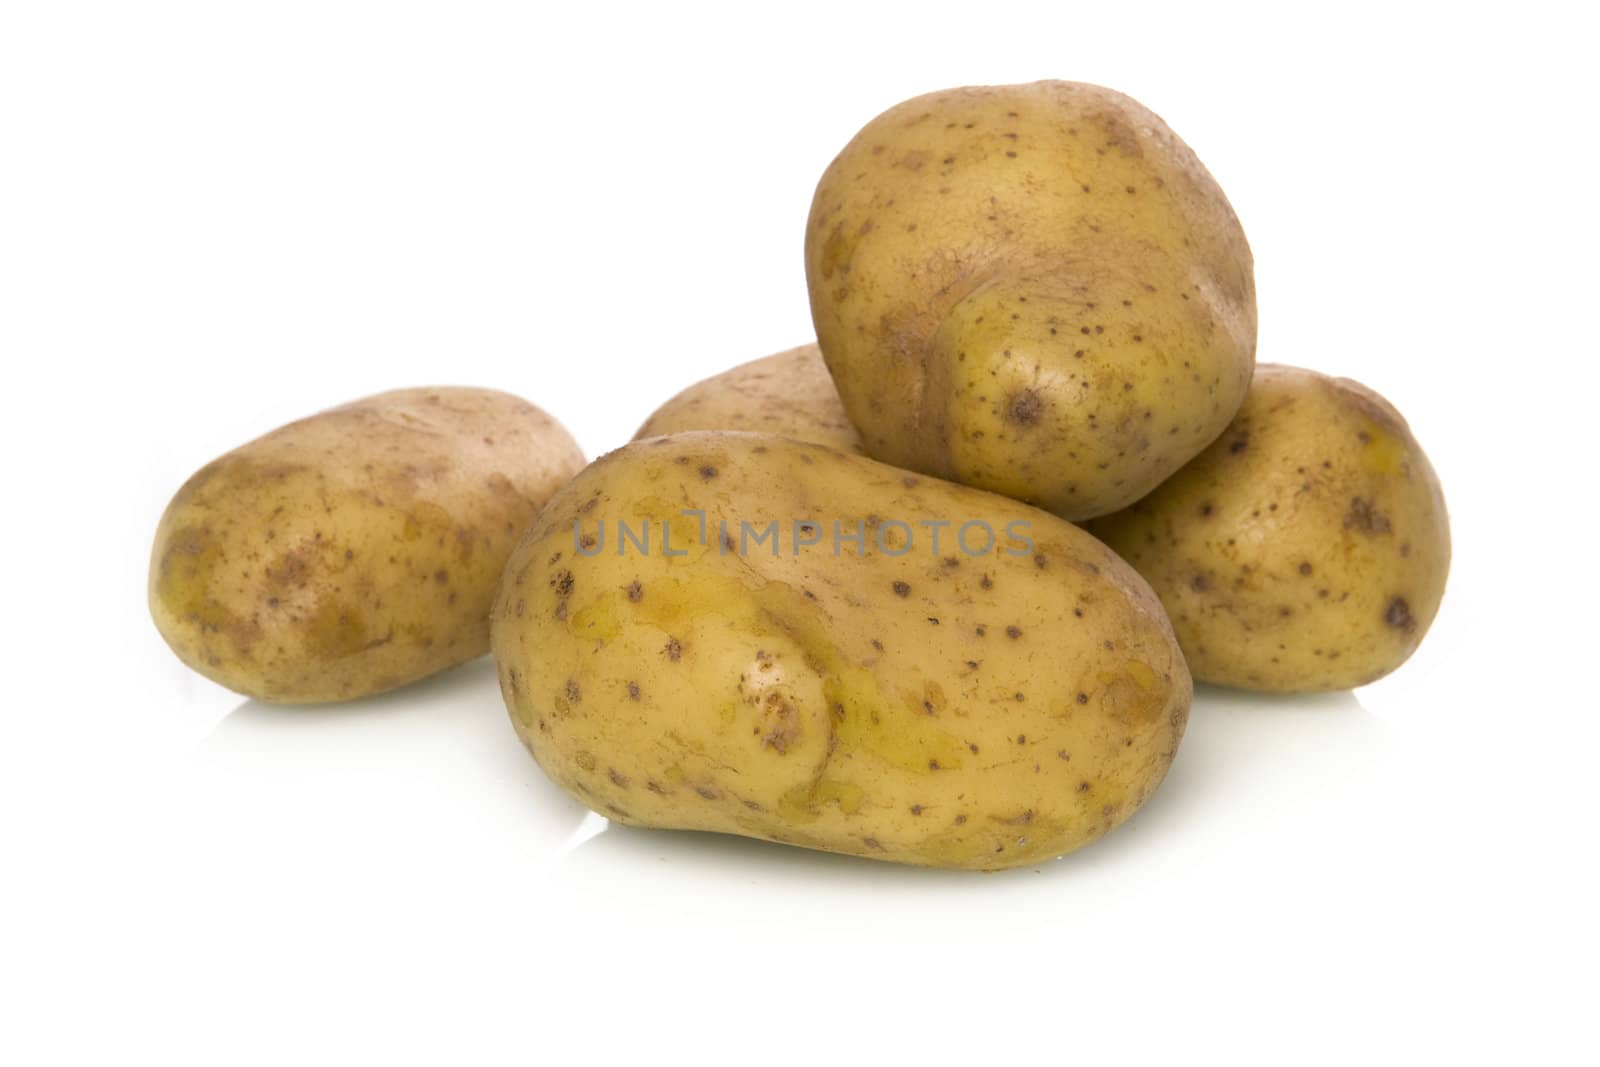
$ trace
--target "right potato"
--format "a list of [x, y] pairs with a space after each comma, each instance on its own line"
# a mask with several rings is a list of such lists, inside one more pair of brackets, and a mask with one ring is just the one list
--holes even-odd
[[1197, 681], [1275, 692], [1330, 690], [1364, 685], [1394, 670], [1415, 651], [1437, 613], [1446, 583], [1451, 551], [1448, 518], [1437, 475], [1402, 417], [1386, 400], [1359, 383], [1290, 366], [1259, 365], [1243, 408], [1220, 438], [1159, 488], [1125, 510], [1089, 523], [1088, 528], [1134, 566], [1149, 582], [1169, 612], [1180, 644]]

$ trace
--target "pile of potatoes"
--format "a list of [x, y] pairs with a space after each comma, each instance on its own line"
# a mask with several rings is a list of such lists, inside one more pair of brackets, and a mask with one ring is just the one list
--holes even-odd
[[409, 389], [370, 397], [284, 427], [207, 464], [180, 489], [159, 521], [148, 598], [159, 631], [185, 664], [261, 701], [345, 701], [399, 687], [492, 650], [515, 731], [550, 777], [592, 809], [628, 825], [717, 831], [915, 865], [989, 870], [1036, 863], [1089, 843], [1131, 816], [1163, 780], [1185, 731], [1194, 680], [1279, 693], [1358, 687], [1396, 669], [1418, 646], [1440, 606], [1451, 551], [1439, 481], [1399, 412], [1367, 387], [1307, 370], [1257, 363], [1252, 253], [1226, 197], [1189, 148], [1149, 110], [1095, 85], [1046, 82], [939, 92], [897, 105], [863, 127], [821, 176], [805, 229], [805, 262], [817, 342], [741, 366], [692, 387], [658, 408], [631, 443], [590, 464], [558, 422], [521, 399], [480, 388]]

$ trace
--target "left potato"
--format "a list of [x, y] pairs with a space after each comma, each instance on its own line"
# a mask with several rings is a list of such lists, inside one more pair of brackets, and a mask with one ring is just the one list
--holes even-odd
[[506, 558], [546, 500], [585, 465], [578, 444], [555, 419], [521, 398], [487, 389], [441, 387], [398, 390], [369, 397], [296, 421], [227, 453], [192, 476], [169, 503], [157, 529], [148, 584], [149, 608], [162, 637], [185, 664], [230, 689], [266, 702], [305, 703], [347, 700], [392, 689], [485, 654], [489, 647], [488, 614]]

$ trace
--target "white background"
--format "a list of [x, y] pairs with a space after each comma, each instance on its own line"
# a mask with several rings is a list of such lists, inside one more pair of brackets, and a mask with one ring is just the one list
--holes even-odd
[[[0, 6], [0, 363], [4, 368], [4, 687], [0, 691], [0, 1057], [10, 1063], [611, 1062], [625, 1054], [674, 1062], [993, 1060], [1593, 1063], [1596, 980], [1595, 764], [1600, 755], [1595, 669], [1596, 83], [1582, 5], [1171, 4], [749, 4], [722, 10], [455, 3], [47, 3]], [[1047, 77], [1095, 81], [1134, 94], [1193, 145], [1231, 197], [1256, 252], [1261, 357], [1362, 378], [1404, 410], [1442, 477], [1454, 520], [1455, 566], [1441, 618], [1403, 671], [1355, 694], [1284, 700], [1202, 690], [1171, 778], [1141, 814], [1099, 845], [1037, 869], [985, 876], [910, 870], [730, 839], [607, 828], [554, 789], [515, 742], [486, 661], [385, 698], [317, 711], [246, 702], [184, 670], [160, 642], [143, 606], [149, 542], [162, 506], [189, 472], [280, 422], [387, 387], [453, 382], [507, 388], [552, 411], [594, 456], [622, 443], [660, 400], [709, 373], [811, 339], [800, 246], [814, 180], [859, 125], [902, 98], [941, 87]]]

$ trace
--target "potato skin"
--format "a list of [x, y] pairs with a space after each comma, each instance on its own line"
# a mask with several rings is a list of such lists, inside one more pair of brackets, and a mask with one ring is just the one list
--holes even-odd
[[1452, 555], [1448, 517], [1438, 477], [1398, 411], [1363, 384], [1293, 367], [1262, 364], [1241, 412], [1220, 439], [1155, 492], [1124, 511], [1088, 526], [1142, 573], [1163, 600], [1196, 680], [1277, 693], [1343, 689], [1369, 683], [1397, 668], [1416, 650], [1438, 611]]
[[[1136, 810], [1165, 776], [1186, 722], [1192, 683], [1159, 604], [1134, 571], [1079, 528], [1016, 501], [922, 477], [819, 445], [764, 435], [710, 432], [647, 438], [597, 461], [553, 498], [512, 556], [493, 616], [493, 646], [506, 702], [519, 735], [551, 778], [599, 813], [631, 825], [717, 831], [920, 866], [995, 869], [1040, 862], [1098, 838]], [[796, 552], [786, 532], [777, 551], [743, 542], [740, 520], [759, 525], [813, 520], [824, 541]], [[615, 523], [669, 522], [673, 557], [664, 554], [657, 529], [652, 554], [617, 552]], [[991, 553], [968, 555], [951, 540], [959, 523], [986, 520], [998, 534]], [[882, 533], [894, 556], [844, 543], [835, 557], [832, 523], [851, 533], [859, 522]], [[951, 520], [937, 553], [919, 521]], [[698, 517], [679, 515], [685, 507], [706, 511], [704, 544]], [[735, 542], [727, 553], [718, 528], [724, 519]], [[975, 529], [968, 547], [986, 547]]]
[[762, 432], [820, 444], [863, 455], [865, 451], [859, 435], [849, 420], [818, 348], [814, 342], [738, 366], [687, 388], [657, 409], [637, 432], [634, 439], [688, 431], [711, 430]]
[[584, 465], [580, 448], [555, 420], [519, 398], [491, 390], [441, 387], [401, 390], [372, 396], [284, 426], [211, 462], [187, 481], [167, 507], [155, 537], [148, 589], [150, 611], [162, 636], [184, 663], [230, 689], [265, 702], [307, 703], [344, 700], [389, 690], [484, 654], [488, 646], [488, 612], [506, 557], [543, 502]]
[[806, 270], [817, 337], [847, 410], [875, 459], [1023, 499], [1074, 521], [1109, 513], [1142, 497], [1217, 437], [1242, 403], [1254, 363], [1256, 320], [1252, 257], [1243, 232], [1223, 193], [1189, 148], [1154, 114], [1126, 96], [1093, 85], [1053, 82], [948, 90], [906, 101], [874, 119], [848, 144], [819, 181], [806, 230]]

